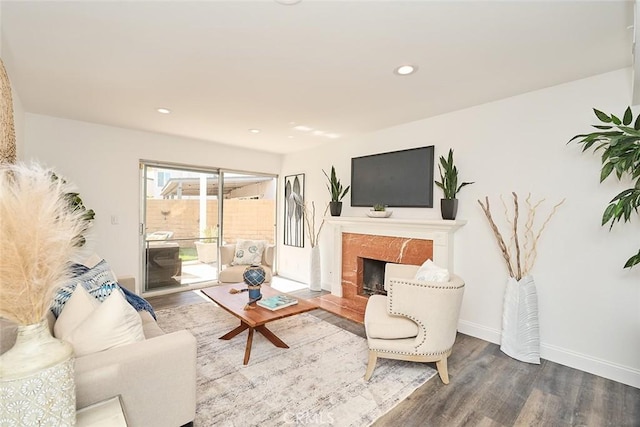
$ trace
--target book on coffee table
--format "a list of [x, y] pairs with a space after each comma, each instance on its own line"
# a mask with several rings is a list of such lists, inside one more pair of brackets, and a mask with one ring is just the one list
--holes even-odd
[[268, 298], [257, 301], [257, 305], [268, 309], [273, 311], [287, 307], [298, 303], [297, 299], [287, 295], [277, 295]]

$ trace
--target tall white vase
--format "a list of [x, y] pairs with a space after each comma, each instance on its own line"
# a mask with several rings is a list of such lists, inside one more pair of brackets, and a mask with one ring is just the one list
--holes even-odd
[[320, 249], [318, 245], [311, 248], [310, 271], [310, 278], [309, 287], [311, 291], [322, 291], [321, 280], [321, 266]]
[[39, 323], [25, 326], [19, 326], [15, 345], [0, 357], [0, 409], [3, 425], [28, 426], [74, 426], [76, 421], [73, 349], [69, 344], [52, 336], [46, 319]]
[[509, 278], [505, 292], [503, 311], [501, 349], [504, 353], [517, 360], [529, 363], [540, 364], [540, 346], [537, 293], [533, 276], [525, 276], [519, 281], [513, 278]]

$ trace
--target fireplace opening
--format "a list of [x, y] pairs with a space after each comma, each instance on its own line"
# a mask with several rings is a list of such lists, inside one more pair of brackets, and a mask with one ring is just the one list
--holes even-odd
[[362, 258], [362, 285], [360, 295], [370, 296], [373, 295], [387, 295], [387, 294], [384, 288], [384, 274], [386, 261], [368, 258]]

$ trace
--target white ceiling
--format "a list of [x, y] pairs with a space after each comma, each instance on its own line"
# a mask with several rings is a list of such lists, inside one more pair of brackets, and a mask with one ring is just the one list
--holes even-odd
[[[297, 151], [333, 140], [325, 136], [294, 130], [294, 123], [346, 138], [617, 69], [631, 65], [633, 2], [613, 1], [347, 1], [303, 0], [295, 6], [283, 5], [273, 0], [249, 1], [5, 1], [1, 2], [2, 56], [11, 79], [27, 112], [182, 136], [281, 153]], [[391, 71], [402, 63], [416, 64], [420, 70], [412, 76], [397, 76]], [[171, 108], [172, 115], [157, 114], [157, 107]], [[250, 127], [262, 130], [258, 135], [249, 132]]]

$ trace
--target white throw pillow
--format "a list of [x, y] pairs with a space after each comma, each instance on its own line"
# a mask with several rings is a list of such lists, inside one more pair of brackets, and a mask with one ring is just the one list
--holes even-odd
[[83, 286], [76, 286], [71, 296], [64, 306], [54, 325], [54, 337], [65, 340], [68, 335], [100, 306], [100, 302], [86, 291]]
[[236, 243], [233, 265], [242, 265], [261, 264], [262, 256], [266, 243], [264, 240], [247, 240], [239, 239]]
[[65, 338], [73, 347], [77, 357], [144, 340], [142, 321], [138, 313], [126, 300], [120, 292], [112, 292], [89, 316]]
[[418, 270], [415, 276], [415, 280], [425, 281], [432, 282], [448, 282], [450, 278], [449, 274], [448, 269], [437, 266], [431, 259], [425, 261], [422, 265]]

